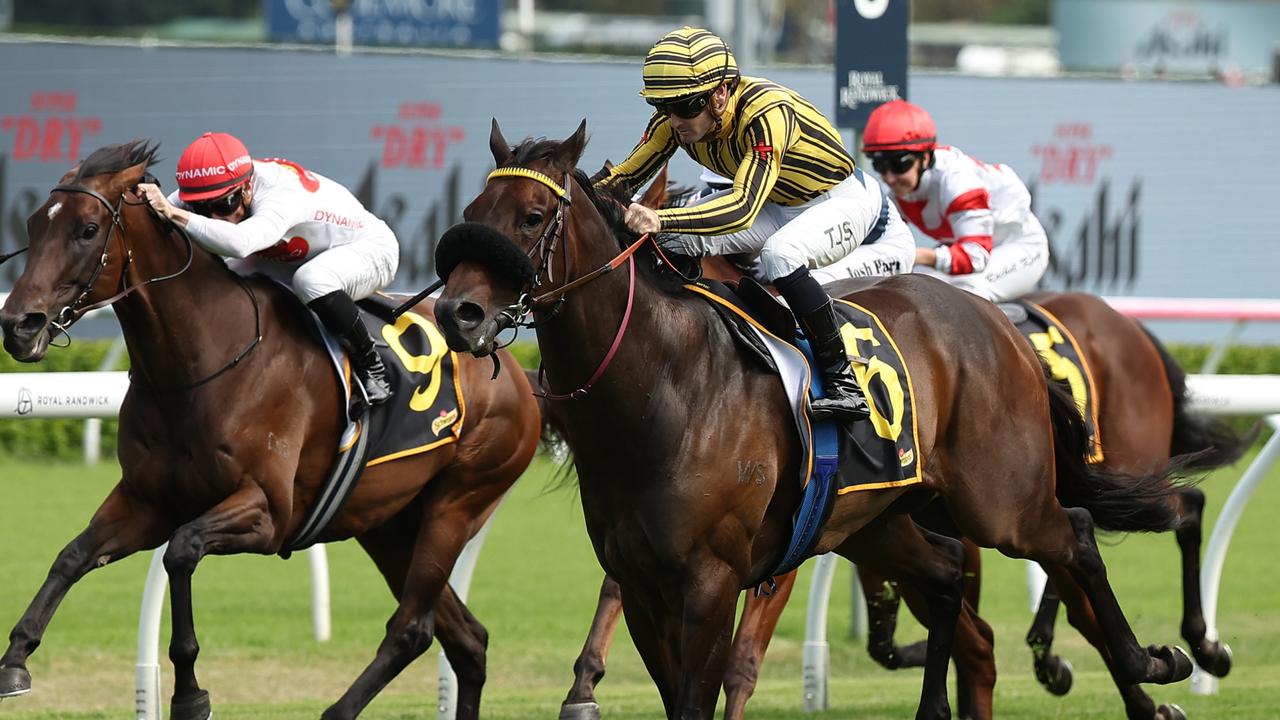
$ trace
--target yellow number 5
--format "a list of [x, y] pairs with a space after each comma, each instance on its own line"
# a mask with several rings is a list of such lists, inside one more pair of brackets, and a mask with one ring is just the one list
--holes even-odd
[[[871, 357], [868, 363], [852, 363], [856, 379], [865, 392], [870, 411], [870, 421], [880, 437], [896, 441], [901, 434], [904, 411], [905, 394], [902, 387], [900, 378], [895, 368], [876, 357]], [[841, 328], [841, 333], [847, 353], [851, 356], [862, 357], [858, 344], [859, 340], [869, 341], [874, 346], [879, 346], [880, 342], [874, 336], [873, 330], [868, 327], [856, 327], [847, 322]], [[871, 381], [878, 376], [886, 389], [890, 403], [890, 415], [887, 419], [878, 407], [870, 389]]]

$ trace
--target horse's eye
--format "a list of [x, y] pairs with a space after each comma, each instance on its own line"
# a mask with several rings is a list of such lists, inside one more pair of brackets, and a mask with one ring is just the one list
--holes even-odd
[[79, 239], [86, 240], [92, 239], [99, 232], [99, 226], [94, 223], [88, 223], [81, 231]]
[[543, 216], [538, 213], [530, 213], [525, 218], [523, 222], [523, 228], [534, 229], [540, 226], [543, 220]]

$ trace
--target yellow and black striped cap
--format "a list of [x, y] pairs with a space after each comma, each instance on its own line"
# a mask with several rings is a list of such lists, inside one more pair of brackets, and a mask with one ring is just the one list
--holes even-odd
[[643, 75], [644, 87], [640, 94], [647, 100], [655, 101], [673, 100], [713, 89], [726, 80], [737, 77], [740, 73], [735, 59], [725, 42], [708, 30], [686, 26], [668, 33], [650, 50], [644, 62]]

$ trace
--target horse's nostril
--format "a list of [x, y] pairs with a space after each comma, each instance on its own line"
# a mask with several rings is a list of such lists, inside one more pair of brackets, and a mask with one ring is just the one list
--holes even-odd
[[467, 329], [475, 328], [483, 322], [485, 317], [483, 308], [478, 304], [471, 302], [461, 302], [456, 309], [455, 314], [460, 328]]
[[48, 321], [48, 316], [43, 313], [28, 313], [23, 315], [15, 325], [14, 328], [17, 334], [28, 335], [36, 333], [44, 329]]

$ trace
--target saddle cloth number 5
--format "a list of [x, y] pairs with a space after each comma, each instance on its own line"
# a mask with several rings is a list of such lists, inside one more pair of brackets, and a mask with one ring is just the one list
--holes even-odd
[[[850, 357], [871, 357], [867, 363], [855, 362], [852, 365], [857, 382], [864, 389], [870, 412], [870, 421], [878, 436], [896, 442], [901, 434], [905, 396], [900, 377], [895, 368], [876, 357], [860, 352], [859, 341], [869, 341], [874, 348], [882, 345], [870, 327], [855, 327], [851, 322], [841, 326], [841, 334], [847, 353]], [[870, 382], [878, 377], [884, 385], [890, 401], [890, 414], [888, 418], [882, 413], [870, 391]]]

